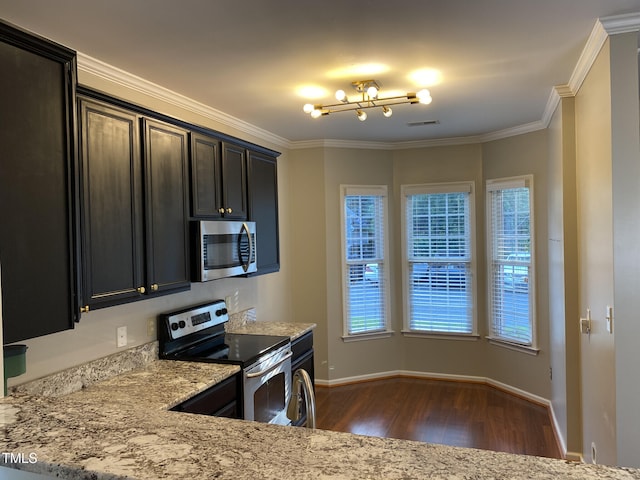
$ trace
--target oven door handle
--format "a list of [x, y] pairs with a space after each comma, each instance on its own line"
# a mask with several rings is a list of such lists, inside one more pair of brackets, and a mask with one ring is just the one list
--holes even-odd
[[246, 376], [248, 378], [254, 378], [259, 377], [278, 367], [279, 366], [287, 360], [293, 356], [293, 352], [289, 351], [282, 359], [275, 364], [265, 369], [258, 372], [251, 373], [247, 373]]

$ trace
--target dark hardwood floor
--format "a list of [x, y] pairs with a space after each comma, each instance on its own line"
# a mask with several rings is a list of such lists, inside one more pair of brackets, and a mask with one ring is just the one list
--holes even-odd
[[411, 378], [402, 377], [331, 387], [316, 386], [316, 428], [373, 436], [396, 438], [465, 447], [556, 458], [562, 458], [556, 440], [548, 411], [545, 407], [487, 385], [471, 383]]

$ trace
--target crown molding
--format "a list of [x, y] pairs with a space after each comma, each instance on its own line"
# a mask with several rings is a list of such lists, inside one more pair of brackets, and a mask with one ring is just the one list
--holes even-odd
[[258, 127], [173, 91], [137, 76], [82, 53], [78, 51], [77, 58], [78, 70], [154, 98], [194, 113], [227, 126], [274, 144], [280, 147], [289, 148], [290, 141]]
[[599, 20], [606, 33], [610, 35], [640, 31], [640, 13], [636, 12], [633, 13], [604, 17]]

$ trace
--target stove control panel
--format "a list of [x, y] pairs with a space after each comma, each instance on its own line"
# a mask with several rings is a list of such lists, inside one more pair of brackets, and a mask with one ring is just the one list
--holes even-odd
[[228, 312], [226, 304], [223, 300], [216, 300], [216, 301], [164, 315], [162, 317], [164, 323], [172, 340], [180, 338], [217, 325], [223, 324], [229, 320]]

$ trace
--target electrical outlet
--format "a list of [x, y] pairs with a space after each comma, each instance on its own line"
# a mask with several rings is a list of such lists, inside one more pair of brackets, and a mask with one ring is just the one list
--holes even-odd
[[148, 319], [147, 324], [147, 336], [150, 337], [155, 338], [156, 336], [156, 321], [153, 319]]
[[121, 326], [123, 327], [118, 327], [117, 329], [116, 336], [117, 334], [116, 343], [117, 347], [123, 347], [127, 345], [127, 327], [125, 326]]

